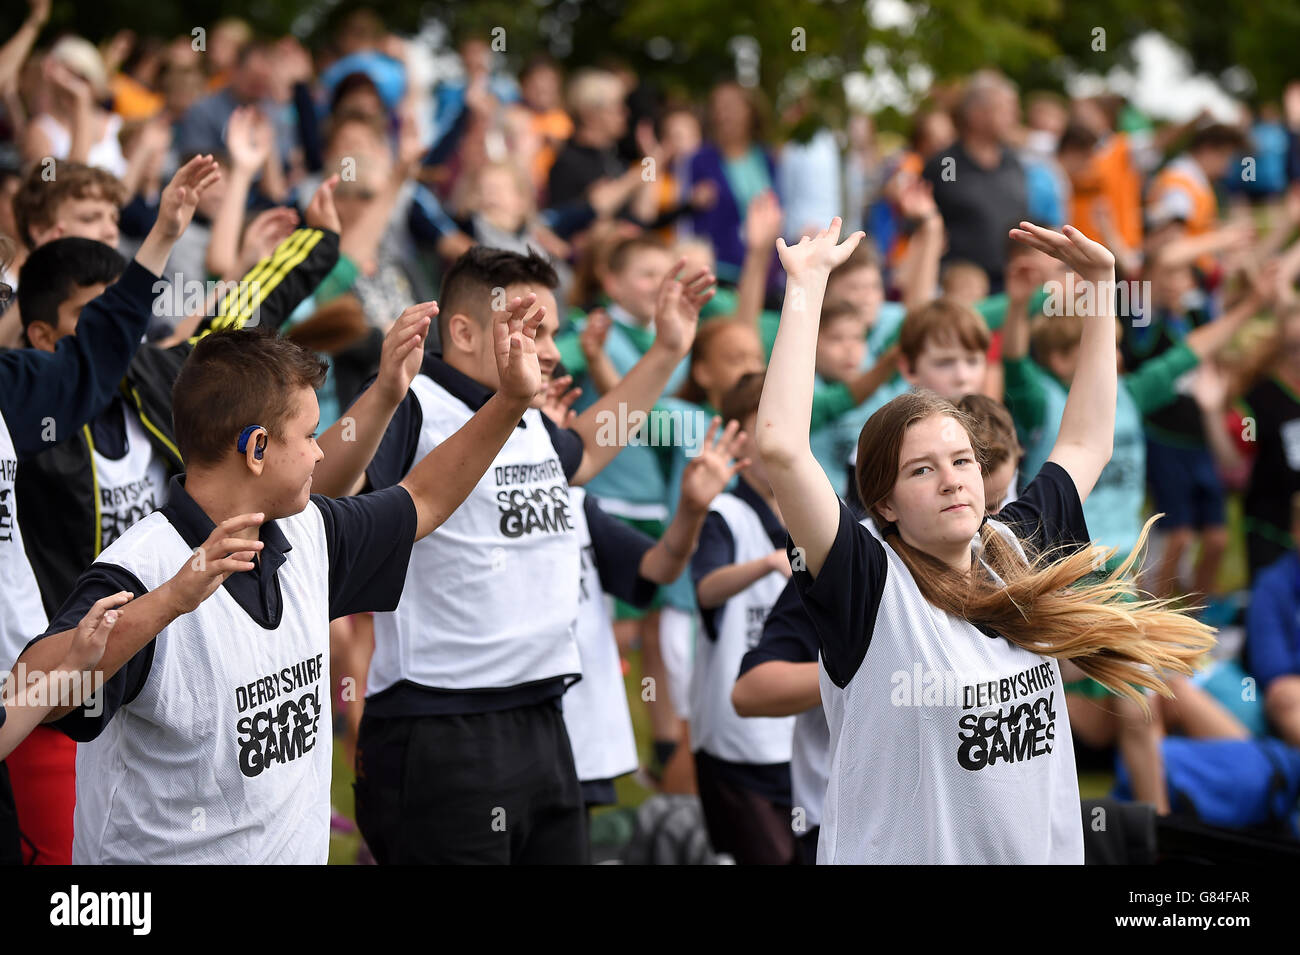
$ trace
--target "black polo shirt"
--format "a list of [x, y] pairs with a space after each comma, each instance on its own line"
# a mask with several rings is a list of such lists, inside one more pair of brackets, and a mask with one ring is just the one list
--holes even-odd
[[[567, 686], [563, 676], [502, 690], [494, 688], [474, 691], [453, 691], [430, 687], [404, 680], [366, 699], [366, 716], [382, 718], [468, 714], [494, 712], [554, 700], [557, 706]], [[395, 412], [366, 473], [369, 488], [386, 488], [402, 480], [414, 465], [423, 423], [422, 409], [417, 397], [409, 391]], [[470, 412], [476, 412], [494, 395], [494, 391], [449, 365], [437, 354], [430, 352], [424, 356], [420, 374], [427, 376], [464, 404]], [[543, 413], [541, 417], [567, 479], [571, 479], [580, 467], [585, 448], [577, 432], [557, 426]], [[527, 422], [521, 419], [517, 427], [528, 428]], [[508, 591], [501, 596], [509, 600]]]
[[932, 186], [935, 200], [944, 221], [948, 243], [943, 261], [967, 261], [979, 266], [988, 274], [992, 291], [1001, 290], [1009, 230], [1028, 217], [1028, 194], [1024, 169], [1010, 150], [1004, 148], [997, 166], [987, 168], [975, 162], [958, 141], [947, 150], [931, 158], [923, 170], [923, 176]]
[[[593, 560], [602, 590], [638, 608], [648, 607], [659, 586], [640, 575], [640, 565], [645, 555], [655, 544], [655, 539], [602, 510], [591, 495], [584, 495], [584, 511], [590, 535]], [[586, 595], [590, 600], [594, 595]]]
[[[340, 500], [313, 494], [311, 500], [323, 517], [329, 563], [329, 615], [331, 619], [354, 613], [396, 609], [402, 590], [417, 524], [415, 505], [404, 488], [395, 488]], [[239, 606], [260, 626], [271, 631], [279, 626], [283, 607], [278, 571], [291, 557], [292, 546], [274, 520], [263, 523], [259, 534], [264, 546], [253, 570], [231, 574], [222, 585]], [[143, 688], [152, 666], [154, 644], [152, 640], [109, 679], [102, 688], [103, 706], [100, 716], [90, 717], [81, 709], [52, 724], [72, 738], [81, 741], [96, 738], [120, 706], [133, 701]], [[118, 565], [96, 561], [80, 578], [44, 633], [30, 643], [75, 628], [97, 600], [124, 590], [139, 596], [148, 591], [134, 574]], [[185, 490], [183, 474], [171, 479], [168, 502], [160, 511], [191, 549], [201, 546], [213, 532], [215, 523]]]

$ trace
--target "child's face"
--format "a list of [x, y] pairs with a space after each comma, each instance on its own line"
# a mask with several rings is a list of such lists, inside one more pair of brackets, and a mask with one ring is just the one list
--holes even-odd
[[560, 102], [560, 79], [558, 73], [549, 67], [540, 67], [530, 72], [521, 84], [521, 93], [524, 100], [532, 109], [543, 112], [559, 108]]
[[609, 272], [604, 281], [605, 291], [612, 301], [628, 311], [640, 323], [647, 324], [652, 320], [659, 287], [672, 264], [666, 251], [655, 249], [638, 249], [627, 258], [619, 272]]
[[829, 381], [847, 381], [860, 369], [866, 353], [865, 336], [866, 332], [865, 323], [852, 315], [836, 319], [820, 329], [817, 340], [816, 369], [820, 376]]
[[[513, 284], [505, 288], [505, 300], [509, 302], [516, 298], [522, 298], [533, 292], [536, 296], [536, 305], [546, 308], [546, 315], [535, 336], [535, 345], [544, 386], [549, 384], [561, 356], [555, 342], [555, 335], [558, 330], [558, 306], [552, 290], [539, 286]], [[489, 312], [489, 323], [479, 329], [476, 323], [472, 323], [477, 330], [475, 341], [477, 371], [472, 376], [481, 384], [494, 390], [499, 389], [499, 376], [497, 371], [493, 340], [492, 320], [496, 317]], [[531, 407], [539, 407], [543, 404], [544, 392], [539, 392]]]
[[663, 144], [666, 148], [670, 157], [676, 158], [690, 155], [699, 149], [702, 139], [700, 124], [690, 112], [680, 111], [671, 114], [665, 118], [663, 126]]
[[719, 405], [722, 397], [746, 374], [761, 372], [764, 368], [763, 351], [757, 335], [752, 329], [738, 325], [733, 325], [717, 335], [692, 368], [692, 374], [708, 395], [710, 403], [715, 407]]
[[826, 287], [825, 302], [846, 301], [853, 305], [865, 322], [868, 329], [873, 327], [884, 299], [883, 281], [879, 269], [873, 266], [867, 266], [839, 275]]
[[1151, 271], [1151, 295], [1157, 308], [1181, 311], [1186, 297], [1195, 287], [1195, 280], [1191, 265], [1156, 265]]
[[929, 389], [954, 402], [958, 401], [966, 395], [980, 392], [983, 388], [987, 365], [986, 353], [968, 348], [953, 340], [941, 344], [928, 340], [917, 359], [914, 367], [909, 367], [905, 360], [902, 364], [902, 376], [913, 386]]
[[28, 338], [32, 346], [39, 349], [52, 352], [60, 339], [75, 334], [80, 313], [86, 304], [103, 293], [107, 286], [103, 283], [95, 283], [90, 285], [75, 288], [70, 296], [61, 303], [58, 308], [57, 326], [53, 328], [44, 321], [33, 322], [28, 330]]
[[944, 290], [945, 296], [963, 304], [972, 307], [988, 295], [988, 278], [982, 271], [972, 270], [962, 270], [951, 276], [945, 285]]
[[1017, 467], [1017, 460], [1013, 456], [1008, 458], [983, 477], [984, 493], [987, 513], [993, 514], [999, 511], [1010, 490], [1010, 486]]
[[488, 221], [501, 228], [514, 231], [522, 225], [528, 209], [517, 179], [509, 170], [497, 167], [484, 170], [480, 175], [478, 186], [478, 200], [479, 210]]
[[970, 541], [978, 530], [985, 514], [985, 484], [968, 434], [961, 424], [949, 416], [936, 414], [915, 423], [907, 429], [901, 448], [896, 483], [888, 496], [878, 504], [885, 519], [897, 523], [900, 533], [908, 543], [924, 551], [936, 554], [951, 550], [955, 545]]
[[273, 434], [268, 436], [261, 479], [265, 481], [265, 511], [268, 519], [277, 519], [299, 513], [308, 506], [314, 468], [325, 455], [315, 440], [321, 417], [315, 391], [305, 386], [296, 395], [293, 412]]
[[53, 225], [44, 230], [33, 229], [33, 241], [38, 246], [57, 238], [76, 237], [91, 239], [116, 248], [119, 237], [118, 223], [119, 209], [113, 202], [102, 198], [69, 198], [60, 203], [55, 212]]

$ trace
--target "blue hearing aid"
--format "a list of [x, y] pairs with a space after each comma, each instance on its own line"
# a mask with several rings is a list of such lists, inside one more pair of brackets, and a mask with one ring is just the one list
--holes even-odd
[[[254, 424], [246, 427], [241, 431], [237, 444], [237, 449], [240, 454], [245, 454], [246, 452], [249, 439], [255, 432], [260, 431], [266, 432], [265, 428], [259, 425]], [[254, 450], [254, 456], [256, 460], [261, 460], [264, 453], [264, 444], [259, 443]]]

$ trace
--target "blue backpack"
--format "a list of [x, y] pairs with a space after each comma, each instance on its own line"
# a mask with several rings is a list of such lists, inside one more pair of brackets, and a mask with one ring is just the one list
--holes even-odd
[[[1162, 751], [1171, 812], [1190, 815], [1204, 823], [1231, 828], [1262, 828], [1300, 839], [1300, 751], [1276, 739], [1236, 740], [1199, 740], [1175, 737], [1163, 740]], [[1117, 777], [1112, 796], [1123, 801], [1133, 799], [1129, 774], [1121, 761], [1117, 759]]]

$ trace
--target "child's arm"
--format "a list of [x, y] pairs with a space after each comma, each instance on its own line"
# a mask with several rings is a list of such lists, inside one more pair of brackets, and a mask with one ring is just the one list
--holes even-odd
[[201, 192], [216, 182], [220, 174], [211, 157], [196, 157], [179, 170], [163, 193], [158, 218], [136, 257], [116, 283], [84, 307], [78, 322], [77, 335], [63, 337], [52, 354], [24, 348], [0, 353], [0, 406], [20, 460], [50, 448], [100, 413], [113, 397], [143, 338], [161, 282], [159, 278], [175, 241], [190, 221]]
[[594, 309], [587, 315], [587, 320], [579, 335], [579, 344], [587, 364], [586, 370], [598, 394], [607, 394], [617, 386], [620, 380], [620, 375], [605, 351], [605, 345], [612, 322], [607, 313], [602, 309]]
[[821, 705], [818, 662], [797, 663], [780, 660], [768, 660], [744, 672], [733, 687], [731, 699], [737, 714], [743, 717], [781, 717], [794, 715]]
[[687, 465], [682, 476], [679, 505], [667, 529], [660, 539], [642, 558], [639, 570], [640, 576], [660, 584], [672, 583], [686, 570], [696, 546], [711, 500], [724, 490], [734, 476], [751, 462], [747, 459], [736, 463], [734, 456], [745, 436], [738, 432], [738, 422], [732, 421], [714, 442], [722, 419], [714, 416], [699, 452]]
[[1112, 454], [1118, 386], [1115, 353], [1114, 257], [1106, 248], [1069, 225], [1063, 234], [1022, 221], [1020, 228], [1011, 230], [1012, 237], [1056, 257], [1075, 270], [1083, 282], [1094, 283], [1093, 314], [1082, 316], [1084, 324], [1077, 367], [1063, 414], [1057, 441], [1049, 457], [1069, 473], [1074, 482], [1081, 502], [1085, 501]]
[[777, 549], [761, 557], [748, 561], [726, 565], [711, 571], [696, 582], [697, 602], [702, 609], [713, 609], [721, 606], [733, 597], [774, 571], [782, 573], [788, 578], [791, 572], [790, 563], [784, 549]]
[[537, 301], [532, 292], [525, 299], [514, 298], [507, 311], [493, 312], [495, 357], [500, 381], [499, 388], [466, 424], [431, 451], [400, 482], [414, 501], [417, 516], [416, 541], [426, 536], [443, 523], [473, 490], [511, 435], [543, 384], [535, 344], [535, 335], [546, 313], [539, 305], [531, 317], [524, 317]]
[[1216, 465], [1227, 484], [1235, 488], [1246, 484], [1253, 461], [1239, 450], [1229, 430], [1228, 418], [1228, 378], [1213, 360], [1200, 365], [1193, 380], [1192, 393], [1201, 412], [1205, 437]]
[[899, 201], [902, 213], [909, 219], [918, 223], [909, 243], [904, 263], [899, 268], [907, 275], [902, 284], [902, 304], [909, 310], [930, 301], [935, 295], [939, 277], [939, 269], [945, 238], [943, 219], [933, 198], [932, 186], [928, 181], [916, 179], [904, 186]]
[[233, 112], [227, 124], [226, 145], [230, 161], [230, 171], [226, 189], [213, 222], [205, 259], [205, 267], [208, 273], [224, 279], [234, 277], [237, 269], [240, 233], [246, 216], [248, 196], [254, 179], [270, 152], [273, 133], [269, 121], [259, 113], [256, 107], [239, 107]]
[[[265, 546], [260, 540], [241, 537], [244, 532], [263, 523], [264, 514], [243, 514], [218, 524], [204, 544], [171, 579], [153, 590], [135, 595], [129, 605], [118, 611], [112, 634], [92, 667], [97, 679], [107, 682], [173, 620], [195, 609], [216, 590], [230, 574], [253, 569], [253, 556]], [[28, 672], [50, 672], [61, 668], [70, 657], [87, 669], [85, 639], [78, 635], [86, 621], [83, 616], [81, 625], [43, 637], [32, 644], [18, 657]], [[104, 593], [103, 577], [92, 567], [79, 581], [64, 606], [97, 606], [121, 594], [114, 590]], [[43, 720], [52, 723], [78, 708], [74, 704], [53, 707]]]
[[781, 321], [768, 369], [758, 412], [756, 441], [768, 476], [793, 542], [797, 545], [808, 572], [816, 578], [835, 539], [840, 523], [840, 500], [812, 452], [809, 442], [818, 324], [828, 273], [850, 255], [865, 234], [857, 232], [837, 245], [841, 222], [837, 216], [826, 230], [789, 248], [781, 238], [777, 240], [778, 253], [788, 275]]
[[1037, 284], [1034, 266], [1021, 258], [1009, 267], [1006, 278], [1007, 303], [1002, 331], [1002, 360], [1004, 372], [1004, 399], [1022, 436], [1030, 434], [1042, 425], [1046, 412], [1046, 394], [1040, 377], [1042, 373], [1029, 358], [1030, 333], [1029, 312], [1030, 301]]
[[756, 195], [750, 202], [744, 224], [745, 254], [736, 290], [737, 294], [734, 318], [750, 324], [757, 332], [765, 299], [770, 265], [775, 240], [781, 233], [783, 213], [774, 191], [767, 190]]
[[393, 416], [408, 390], [423, 361], [425, 340], [433, 318], [439, 310], [435, 301], [414, 305], [404, 310], [385, 336], [378, 375], [341, 418], [320, 437], [318, 443], [324, 453], [313, 474], [313, 491], [327, 496], [338, 497], [359, 493], [365, 482], [365, 470], [374, 456]]
[[0, 759], [6, 758], [34, 728], [44, 722], [56, 707], [77, 707], [83, 702], [86, 685], [94, 686], [93, 669], [103, 656], [108, 637], [117, 620], [119, 607], [132, 599], [132, 594], [123, 591], [97, 600], [83, 618], [71, 640], [69, 652], [55, 670], [26, 673], [28, 685], [20, 686], [12, 675], [3, 692], [3, 709], [0, 713]]
[[603, 424], [610, 415], [617, 417], [638, 415], [646, 418], [680, 362], [689, 354], [698, 325], [700, 308], [714, 295], [715, 276], [703, 269], [684, 281], [675, 277], [686, 263], [682, 258], [671, 269], [661, 285], [655, 312], [656, 337], [646, 353], [618, 384], [574, 421], [573, 430], [581, 437], [584, 448], [581, 462], [569, 484], [583, 485], [603, 469], [623, 449], [616, 443], [597, 439]]

